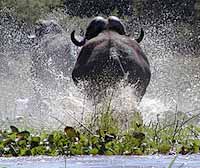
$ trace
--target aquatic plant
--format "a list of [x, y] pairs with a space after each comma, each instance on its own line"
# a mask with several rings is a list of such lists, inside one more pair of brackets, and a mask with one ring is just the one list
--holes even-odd
[[118, 121], [112, 111], [108, 110], [108, 111], [101, 113], [92, 127], [88, 126], [76, 128], [66, 126], [64, 131], [45, 131], [38, 133], [34, 131], [21, 130], [14, 126], [10, 126], [10, 130], [0, 130], [0, 156], [14, 156], [47, 155], [51, 156], [64, 155], [94, 155], [98, 154], [103, 155], [132, 155], [163, 154], [173, 154], [178, 153], [182, 154], [195, 153], [199, 153], [200, 145], [199, 135], [200, 133], [200, 128], [186, 123], [198, 116], [194, 116], [186, 120], [179, 121], [177, 118], [173, 121], [177, 123], [175, 124], [163, 125], [159, 120], [156, 122], [148, 125], [143, 123], [138, 112], [133, 117], [128, 129], [121, 129], [119, 119]]

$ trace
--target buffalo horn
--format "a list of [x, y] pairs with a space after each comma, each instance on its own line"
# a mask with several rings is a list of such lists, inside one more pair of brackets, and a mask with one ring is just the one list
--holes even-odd
[[79, 42], [75, 37], [75, 31], [76, 30], [72, 31], [71, 35], [71, 39], [73, 43], [77, 46], [83, 46], [84, 45], [86, 40], [85, 41], [85, 37], [82, 41]]
[[141, 27], [141, 32], [139, 38], [135, 40], [138, 42], [139, 44], [143, 39], [144, 35], [144, 31]]

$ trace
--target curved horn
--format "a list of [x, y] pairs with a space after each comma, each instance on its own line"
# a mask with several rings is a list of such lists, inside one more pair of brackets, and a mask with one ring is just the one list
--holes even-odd
[[140, 35], [138, 39], [135, 40], [139, 43], [143, 40], [144, 35], [144, 31], [141, 27], [141, 30]]
[[81, 41], [79, 42], [75, 37], [75, 31], [76, 30], [72, 31], [71, 36], [71, 41], [77, 46], [83, 46], [85, 44], [86, 40], [85, 38]]

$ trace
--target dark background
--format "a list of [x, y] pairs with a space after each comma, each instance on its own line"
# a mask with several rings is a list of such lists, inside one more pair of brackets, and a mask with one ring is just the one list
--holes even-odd
[[[166, 24], [170, 23], [177, 28], [177, 32], [181, 35], [176, 37], [177, 42], [173, 39], [169, 40], [172, 41], [182, 49], [187, 47], [191, 48], [196, 51], [195, 55], [199, 55], [200, 46], [199, 42], [200, 36], [200, 0], [56, 0], [52, 1], [42, 0], [0, 0], [0, 24], [5, 24], [5, 22], [16, 22], [16, 26], [19, 26], [20, 29], [28, 30], [25, 25], [29, 27], [34, 26], [35, 22], [45, 14], [57, 10], [62, 11], [70, 17], [77, 17], [81, 18], [92, 17], [99, 15], [107, 16], [111, 15], [115, 15], [121, 18], [126, 20], [127, 26], [126, 26], [128, 31], [136, 31], [132, 28], [137, 27], [137, 29], [142, 26], [144, 28], [150, 25], [158, 30], [164, 30], [166, 34], [171, 33], [163, 29]], [[181, 43], [183, 40], [184, 44]]]

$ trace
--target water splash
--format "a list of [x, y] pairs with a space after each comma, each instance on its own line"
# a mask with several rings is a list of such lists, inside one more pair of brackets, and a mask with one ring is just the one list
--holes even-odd
[[[70, 72], [75, 62], [75, 58], [71, 60], [69, 69], [67, 71], [67, 75], [58, 69], [52, 57], [48, 58], [45, 64], [41, 64], [43, 69], [42, 78], [33, 78], [31, 72], [33, 54], [38, 54], [42, 57], [46, 54], [48, 57], [48, 52], [60, 51], [59, 38], [50, 45], [51, 51], [46, 49], [45, 42], [56, 37], [48, 34], [43, 41], [39, 42], [37, 52], [33, 52], [33, 45], [28, 38], [31, 32], [25, 32], [23, 28], [17, 26], [16, 22], [12, 20], [9, 21], [4, 18], [1, 18], [0, 30], [5, 40], [1, 40], [0, 67], [0, 79], [1, 83], [0, 88], [0, 125], [3, 127], [13, 124], [22, 127], [31, 127], [40, 129], [45, 128], [57, 129], [62, 127], [66, 124], [71, 125], [77, 125], [77, 120], [81, 122], [95, 111], [95, 107], [93, 106], [93, 102], [88, 100], [72, 82]], [[178, 39], [179, 30], [170, 22], [163, 25], [158, 29], [149, 24], [144, 28], [146, 33], [144, 41], [141, 44], [150, 61], [152, 73], [152, 79], [145, 95], [138, 109], [142, 112], [145, 120], [149, 121], [156, 117], [157, 114], [161, 114], [169, 110], [175, 110], [176, 106], [181, 111], [185, 112], [200, 108], [200, 96], [198, 92], [200, 88], [200, 82], [199, 84], [200, 74], [199, 68], [200, 60], [198, 57], [194, 57], [191, 48], [187, 48], [190, 52], [184, 54], [183, 50], [174, 46], [175, 41], [179, 42]], [[69, 44], [70, 50], [64, 53], [77, 58], [78, 49], [71, 45], [69, 39], [71, 31], [80, 27], [84, 28], [88, 19], [75, 19], [59, 13], [60, 14], [49, 14], [46, 19], [53, 19], [61, 25], [63, 34], [61, 35]], [[124, 114], [130, 113], [135, 108], [132, 91], [133, 90], [128, 87], [118, 91], [112, 101], [112, 105], [115, 111]], [[62, 56], [63, 53], [56, 52]]]

